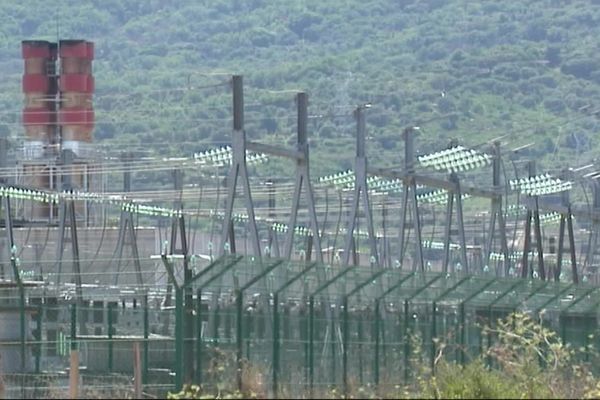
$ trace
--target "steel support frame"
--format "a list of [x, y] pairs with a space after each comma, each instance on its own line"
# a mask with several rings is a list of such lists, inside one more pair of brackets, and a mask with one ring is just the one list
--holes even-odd
[[[560, 215], [559, 238], [556, 269], [554, 272], [554, 279], [556, 282], [560, 281], [560, 277], [562, 270], [562, 263], [564, 251], [564, 246], [565, 224], [567, 229], [568, 234], [572, 279], [573, 283], [578, 284], [579, 282], [579, 278], [576, 259], [576, 253], [573, 222], [569, 192], [566, 191], [561, 194], [561, 202], [563, 206], [567, 208], [567, 212]], [[562, 177], [566, 178], [566, 171], [563, 171]]]
[[[532, 197], [534, 204], [533, 210], [528, 205], [525, 226], [525, 236], [522, 261], [522, 268], [521, 275], [524, 279], [529, 275], [533, 276], [533, 267], [529, 271], [529, 260], [528, 258], [531, 247], [531, 223], [533, 217], [534, 223], [534, 227], [536, 242], [536, 247], [538, 254], [538, 266], [539, 276], [542, 281], [546, 280], [546, 271], [544, 266], [543, 245], [543, 238], [541, 232], [541, 230], [538, 195]], [[534, 160], [530, 160], [528, 164], [529, 176], [530, 178], [536, 176], [536, 165]]]
[[2, 196], [0, 200], [0, 206], [3, 210], [4, 214], [5, 230], [6, 237], [9, 248], [10, 262], [12, 269], [14, 282], [16, 282], [19, 294], [19, 317], [20, 347], [21, 370], [25, 373], [26, 365], [26, 340], [27, 334], [25, 330], [26, 328], [25, 303], [25, 291], [23, 283], [16, 259], [17, 255], [14, 239], [14, 235], [10, 199], [8, 196]]
[[413, 271], [417, 268], [424, 273], [424, 263], [421, 228], [421, 223], [419, 213], [417, 196], [416, 179], [414, 174], [415, 170], [414, 151], [414, 128], [410, 127], [403, 131], [403, 137], [405, 144], [405, 154], [404, 161], [406, 174], [402, 176], [404, 187], [402, 202], [401, 218], [400, 223], [399, 260], [402, 267], [404, 264], [404, 247], [407, 219], [407, 211], [410, 203], [412, 203], [413, 221], [413, 225], [415, 229], [415, 252], [416, 258], [413, 259]]
[[442, 267], [442, 272], [447, 273], [449, 261], [450, 245], [452, 220], [453, 206], [454, 200], [456, 200], [457, 218], [461, 256], [464, 267], [464, 273], [468, 274], [469, 272], [464, 225], [464, 220], [462, 202], [462, 196], [460, 188], [459, 178], [455, 173], [451, 173], [449, 179], [450, 181], [455, 183], [456, 190], [448, 192], [445, 230], [444, 255]]
[[[184, 216], [182, 214], [172, 219], [171, 229], [170, 252], [171, 255], [181, 255], [183, 263], [183, 283], [184, 309], [183, 319], [184, 325], [183, 329], [185, 337], [184, 339], [186, 348], [193, 348], [194, 327], [193, 318], [194, 309], [193, 294], [192, 290], [188, 287], [188, 283], [192, 278], [192, 273], [189, 263], [189, 251]], [[193, 353], [189, 351], [183, 353], [184, 365], [184, 381], [188, 383], [192, 381], [194, 374], [194, 370]], [[182, 211], [183, 205], [179, 203], [179, 210]], [[180, 241], [180, 247], [176, 244]]]
[[[490, 256], [492, 252], [493, 242], [496, 231], [496, 220], [498, 223], [499, 234], [501, 245], [501, 251], [504, 257], [502, 274], [497, 269], [496, 276], [509, 276], [509, 271], [511, 267], [507, 239], [506, 226], [506, 222], [503, 209], [503, 197], [500, 193], [498, 196], [491, 199], [491, 211], [487, 243], [485, 249], [485, 263], [489, 265], [490, 261]], [[501, 192], [501, 160], [500, 141], [495, 141], [493, 145], [493, 152], [492, 171], [493, 177], [492, 182], [494, 190], [499, 193]]]
[[230, 237], [230, 227], [233, 222], [233, 211], [237, 190], [238, 179], [240, 179], [243, 189], [253, 251], [254, 255], [260, 258], [261, 252], [257, 226], [248, 174], [246, 155], [247, 144], [246, 141], [246, 133], [244, 129], [244, 109], [243, 86], [243, 78], [240, 74], [232, 76], [233, 100], [233, 120], [232, 143], [232, 164], [227, 179], [227, 199], [221, 237], [221, 241], [218, 255], [223, 255], [225, 252], [225, 245]]
[[308, 116], [308, 95], [304, 92], [300, 92], [296, 94], [297, 112], [297, 134], [296, 155], [287, 158], [291, 158], [296, 162], [295, 181], [295, 186], [292, 201], [292, 205], [284, 249], [284, 258], [291, 259], [296, 222], [303, 185], [305, 186], [306, 194], [306, 200], [308, 208], [311, 227], [313, 231], [313, 243], [315, 247], [316, 257], [317, 262], [323, 262], [322, 253], [321, 237], [317, 218], [313, 187], [310, 180], [309, 155], [309, 150], [307, 130]]
[[374, 258], [374, 264], [379, 266], [379, 259], [373, 221], [373, 215], [368, 191], [367, 178], [367, 159], [365, 149], [365, 118], [364, 111], [367, 106], [360, 106], [355, 109], [354, 113], [357, 123], [356, 150], [354, 174], [354, 189], [351, 208], [347, 228], [343, 258], [343, 265], [349, 265], [354, 240], [354, 231], [358, 214], [360, 200], [362, 199], [364, 213], [366, 218], [370, 253], [370, 259]]
[[135, 214], [129, 211], [124, 210], [121, 212], [117, 246], [115, 251], [116, 259], [116, 267], [117, 273], [115, 277], [115, 285], [118, 285], [119, 276], [121, 269], [122, 257], [124, 246], [128, 243], [131, 250], [136, 276], [137, 284], [143, 288], [144, 282], [137, 242], [137, 238], [134, 221]]

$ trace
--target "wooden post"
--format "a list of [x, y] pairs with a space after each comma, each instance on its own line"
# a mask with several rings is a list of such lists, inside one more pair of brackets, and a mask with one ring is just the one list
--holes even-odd
[[142, 371], [140, 351], [140, 345], [137, 341], [133, 343], [133, 352], [134, 360], [133, 358], [134, 374], [134, 383], [135, 399], [142, 399]]
[[70, 355], [70, 360], [69, 383], [69, 399], [78, 399], [79, 373], [79, 359], [78, 350], [72, 349]]

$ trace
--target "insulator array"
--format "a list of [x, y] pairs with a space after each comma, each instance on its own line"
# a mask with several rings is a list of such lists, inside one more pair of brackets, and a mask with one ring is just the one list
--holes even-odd
[[532, 196], [551, 194], [570, 190], [572, 187], [572, 182], [562, 180], [558, 178], [555, 178], [548, 174], [535, 176], [526, 178], [522, 178], [509, 181], [510, 186], [512, 190], [517, 190], [524, 194]]
[[445, 170], [448, 172], [458, 172], [467, 171], [476, 168], [483, 167], [491, 163], [491, 156], [472, 149], [468, 149], [461, 146], [456, 146], [438, 152], [418, 157], [419, 162], [425, 167], [430, 167], [436, 170]]

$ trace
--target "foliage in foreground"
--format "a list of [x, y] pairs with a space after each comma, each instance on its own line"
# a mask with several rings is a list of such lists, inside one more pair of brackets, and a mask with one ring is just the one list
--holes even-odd
[[[592, 345], [574, 350], [570, 345], [564, 345], [556, 333], [522, 313], [515, 313], [498, 322], [494, 328], [484, 327], [484, 334], [495, 337], [495, 344], [479, 356], [463, 366], [444, 360], [444, 354], [456, 350], [440, 343], [433, 372], [427, 362], [421, 361], [422, 346], [414, 345], [410, 368], [417, 374], [412, 384], [407, 386], [393, 385], [393, 389], [366, 387], [354, 387], [348, 394], [348, 398], [436, 398], [461, 399], [465, 398], [482, 399], [507, 398], [600, 398], [600, 382], [591, 368], [598, 356]], [[181, 392], [168, 394], [169, 399], [194, 399], [267, 397], [268, 393], [262, 392], [254, 386], [252, 390], [214, 393], [196, 385], [185, 386]], [[339, 388], [333, 388], [319, 396], [333, 398], [344, 398]], [[309, 393], [289, 393], [292, 398], [307, 397]], [[248, 381], [246, 387], [256, 380], [249, 374], [244, 375]], [[586, 361], [579, 361], [585, 356]], [[413, 343], [419, 343], [417, 338]]]

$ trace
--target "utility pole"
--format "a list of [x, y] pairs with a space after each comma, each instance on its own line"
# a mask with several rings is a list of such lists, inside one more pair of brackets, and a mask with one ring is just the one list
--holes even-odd
[[[466, 248], [466, 243], [464, 227], [464, 220], [462, 202], [462, 194], [460, 188], [460, 182], [456, 172], [452, 171], [449, 177], [449, 181], [453, 183], [456, 189], [448, 191], [447, 202], [446, 222], [445, 227], [444, 255], [442, 267], [443, 272], [447, 272], [448, 268], [450, 251], [451, 234], [453, 207], [454, 200], [456, 200], [457, 215], [461, 253], [461, 260], [464, 266], [464, 272], [468, 274], [468, 264]], [[450, 144], [448, 148], [452, 148], [457, 146], [457, 143], [454, 139]]]
[[365, 122], [364, 109], [371, 107], [368, 105], [364, 105], [356, 108], [354, 113], [357, 123], [356, 153], [355, 160], [355, 172], [354, 191], [347, 231], [343, 259], [343, 265], [349, 265], [352, 250], [354, 242], [354, 231], [358, 214], [359, 202], [362, 197], [363, 209], [367, 222], [368, 238], [370, 250], [370, 258], [375, 260], [375, 265], [380, 265], [374, 228], [372, 210], [369, 198], [367, 180], [367, 160], [365, 152]]
[[[563, 206], [567, 207], [567, 213], [561, 213], [559, 231], [559, 238], [556, 269], [554, 272], [554, 280], [558, 283], [562, 270], [562, 261], [564, 250], [564, 244], [565, 224], [568, 231], [569, 241], [569, 249], [572, 273], [572, 279], [573, 283], [578, 284], [579, 280], [576, 261], [576, 252], [572, 217], [570, 197], [568, 191], [561, 192], [561, 201]], [[568, 172], [563, 170], [561, 178], [566, 179]], [[599, 200], [595, 194], [594, 196], [594, 203]]]
[[[534, 209], [533, 211], [528, 207], [526, 218], [525, 233], [525, 239], [522, 262], [522, 277], [526, 278], [529, 275], [533, 275], [533, 268], [529, 272], [528, 258], [528, 254], [531, 249], [531, 221], [533, 216], [537, 252], [538, 252], [539, 274], [541, 280], [546, 280], [546, 276], [543, 257], [543, 247], [541, 230], [538, 195], [533, 195], [534, 203]], [[528, 164], [529, 178], [535, 177], [536, 173], [536, 165], [534, 160], [530, 160]]]
[[[57, 248], [57, 261], [58, 265], [57, 286], [59, 286], [62, 271], [63, 261], [63, 256], [66, 240], [65, 231], [68, 224], [70, 232], [70, 238], [72, 254], [72, 269], [73, 277], [76, 288], [76, 304], [80, 306], [82, 303], [82, 284], [76, 219], [75, 204], [72, 198], [65, 197], [59, 206], [59, 242]], [[62, 176], [61, 187], [62, 193], [72, 193], [73, 189], [71, 175], [73, 172], [72, 166], [75, 154], [70, 150], [65, 149], [61, 151]], [[86, 327], [83, 318], [78, 318], [81, 332], [85, 333]], [[81, 306], [76, 308], [80, 310]]]
[[288, 225], [288, 230], [284, 250], [284, 257], [290, 259], [292, 253], [294, 234], [302, 189], [304, 184], [306, 190], [306, 197], [311, 227], [313, 232], [312, 241], [314, 244], [317, 262], [322, 262], [322, 251], [320, 233], [317, 219], [313, 188], [310, 180], [309, 161], [309, 153], [307, 129], [308, 119], [308, 95], [304, 92], [300, 92], [296, 94], [297, 110], [297, 138], [296, 151], [301, 156], [295, 158], [296, 164], [296, 174], [292, 208]]
[[418, 207], [415, 173], [414, 148], [414, 135], [415, 127], [408, 127], [403, 132], [403, 137], [405, 144], [404, 169], [405, 167], [404, 186], [400, 226], [400, 243], [399, 258], [401, 265], [404, 264], [404, 249], [405, 233], [407, 218], [407, 210], [409, 206], [409, 202], [412, 203], [413, 219], [413, 223], [415, 230], [415, 251], [416, 259], [413, 263], [413, 271], [418, 264], [420, 272], [424, 272], [424, 263], [422, 241], [421, 226]]
[[[489, 228], [488, 241], [485, 250], [485, 263], [489, 265], [495, 231], [496, 220], [498, 221], [499, 229], [499, 236], [501, 243], [501, 250], [504, 257], [504, 276], [508, 276], [510, 268], [510, 259], [508, 251], [508, 247], [506, 229], [506, 223], [502, 207], [501, 182], [500, 176], [501, 168], [501, 160], [500, 141], [495, 141], [493, 145], [493, 160], [492, 164], [493, 170], [493, 188], [498, 193], [497, 197], [493, 197], [491, 201], [491, 212]], [[497, 270], [495, 275], [500, 276], [500, 274]]]
[[[135, 216], [134, 211], [123, 209], [121, 212], [119, 229], [116, 252], [116, 264], [115, 285], [118, 283], [122, 261], [123, 247], [129, 242], [136, 274], [137, 284], [142, 288], [144, 283], [139, 254], [134, 220]], [[133, 155], [130, 151], [122, 154], [122, 158], [124, 168], [123, 177], [123, 192], [128, 194], [131, 190], [131, 174], [130, 167], [133, 160]]]
[[237, 183], [239, 177], [243, 188], [249, 221], [248, 220], [254, 255], [260, 258], [261, 254], [260, 245], [248, 175], [246, 159], [246, 133], [244, 129], [244, 110], [243, 87], [243, 78], [240, 74], [232, 76], [233, 98], [233, 121], [232, 144], [232, 165], [227, 179], [228, 193], [220, 245], [219, 255], [224, 254], [225, 250], [224, 246], [231, 234], [231, 229], [233, 209], [237, 190]]

